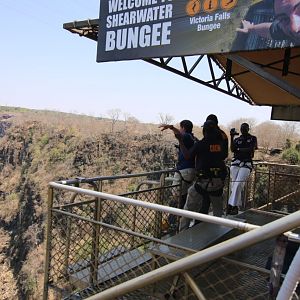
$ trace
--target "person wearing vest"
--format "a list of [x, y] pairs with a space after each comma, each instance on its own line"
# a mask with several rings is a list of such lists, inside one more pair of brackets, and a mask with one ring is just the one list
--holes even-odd
[[234, 155], [231, 165], [230, 169], [231, 183], [231, 193], [228, 201], [227, 214], [233, 215], [238, 214], [238, 206], [242, 206], [242, 192], [244, 188], [246, 180], [247, 180], [252, 170], [253, 164], [252, 159], [254, 155], [254, 152], [257, 148], [257, 138], [249, 133], [249, 125], [246, 123], [242, 123], [240, 128], [241, 134], [240, 136], [234, 139], [234, 136], [239, 134], [236, 133], [234, 128], [230, 130], [231, 142], [231, 150]]
[[206, 121], [210, 121], [209, 120], [213, 121], [216, 125], [217, 128], [220, 132], [224, 141], [224, 158], [225, 160], [228, 156], [228, 137], [226, 133], [218, 126], [218, 119], [216, 115], [212, 114], [211, 114], [207, 116]]
[[[204, 197], [209, 197], [213, 207], [213, 214], [216, 216], [221, 216], [223, 212], [223, 192], [224, 182], [227, 172], [224, 160], [224, 143], [221, 135], [214, 122], [210, 120], [204, 123], [203, 128], [203, 139], [196, 142], [192, 148], [188, 149], [184, 146], [182, 138], [179, 131], [171, 128], [179, 142], [183, 154], [186, 159], [195, 159], [196, 180], [188, 190], [188, 194], [184, 209], [192, 211], [199, 212], [201, 208]], [[180, 231], [188, 228], [191, 220], [187, 218], [181, 217], [179, 229]]]
[[[224, 144], [223, 151], [223, 159], [225, 160], [228, 156], [228, 138], [226, 134], [218, 125], [218, 119], [216, 115], [212, 114], [211, 114], [207, 116], [206, 121], [212, 121], [214, 122], [217, 129], [220, 133], [223, 140], [223, 146]], [[202, 201], [202, 205], [200, 211], [200, 213], [207, 214], [209, 213], [209, 209], [211, 204], [210, 197], [208, 193], [204, 193], [203, 196]], [[197, 221], [196, 221], [195, 224], [199, 222]]]

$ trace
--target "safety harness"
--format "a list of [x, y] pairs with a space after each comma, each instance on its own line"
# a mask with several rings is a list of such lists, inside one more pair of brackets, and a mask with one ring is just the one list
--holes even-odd
[[[207, 196], [211, 195], [212, 196], [221, 196], [223, 192], [223, 187], [215, 191], [208, 191], [208, 188], [209, 184], [213, 182], [213, 179], [219, 178], [223, 181], [224, 181], [228, 173], [227, 167], [225, 168], [210, 168], [210, 169], [203, 172], [204, 171], [196, 173], [196, 178], [197, 178], [194, 186], [195, 186], [196, 191], [202, 195]], [[202, 182], [203, 180], [207, 180], [207, 183], [203, 188], [200, 184], [201, 180]]]
[[[234, 159], [231, 164], [231, 166], [237, 166], [241, 168], [248, 168], [251, 172], [253, 168], [253, 161], [251, 160], [246, 160], [242, 161], [238, 159]], [[250, 163], [251, 165], [250, 167], [247, 163]]]

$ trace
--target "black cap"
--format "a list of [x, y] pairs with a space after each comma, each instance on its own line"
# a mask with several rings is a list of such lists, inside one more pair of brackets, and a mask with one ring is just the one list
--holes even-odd
[[207, 120], [207, 122], [206, 120], [202, 126], [204, 129], [215, 128], [216, 128], [216, 123], [212, 120]]
[[216, 115], [212, 114], [211, 114], [207, 116], [206, 121], [210, 120], [213, 121], [217, 126], [218, 124], [218, 119]]
[[215, 122], [211, 120], [207, 120], [209, 121], [204, 122], [203, 126], [202, 124], [203, 130], [203, 134], [205, 138], [207, 138], [215, 136], [216, 130], [217, 130], [217, 126]]

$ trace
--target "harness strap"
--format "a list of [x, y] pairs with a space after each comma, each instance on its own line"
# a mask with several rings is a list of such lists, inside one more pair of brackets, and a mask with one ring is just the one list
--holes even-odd
[[210, 180], [214, 178], [220, 178], [223, 180], [225, 180], [226, 177], [229, 172], [228, 171], [229, 168], [225, 166], [224, 168], [210, 168], [209, 170], [205, 171], [199, 171], [196, 175], [196, 176], [199, 180], [204, 179], [208, 179]]
[[[234, 160], [233, 160], [231, 164], [231, 166], [237, 166], [241, 168], [244, 168], [242, 167], [250, 169], [250, 171], [252, 171], [253, 165], [253, 164], [252, 160], [247, 161], [243, 161], [237, 160], [240, 162], [234, 162], [238, 159]], [[249, 164], [250, 162], [251, 166], [247, 165], [248, 162]]]
[[206, 190], [208, 186], [208, 185], [211, 181], [212, 180], [208, 181], [208, 183], [207, 183], [205, 188], [202, 188], [198, 183], [197, 185], [197, 181], [194, 185], [195, 189], [197, 192], [205, 197], [214, 196], [221, 196], [223, 193], [223, 188], [221, 188], [215, 191], [208, 191]]

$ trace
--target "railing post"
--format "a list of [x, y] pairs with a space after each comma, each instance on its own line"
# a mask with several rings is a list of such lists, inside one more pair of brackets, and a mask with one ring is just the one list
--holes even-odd
[[[271, 198], [270, 194], [271, 184], [271, 172], [270, 167], [269, 165], [268, 176], [268, 188], [267, 199], [267, 203], [271, 203], [270, 202], [270, 198]], [[268, 204], [267, 208], [269, 211], [269, 204]]]
[[275, 170], [274, 173], [273, 186], [273, 190], [272, 205], [272, 210], [276, 209], [275, 208], [274, 206], [275, 200], [276, 197], [277, 199], [275, 191], [276, 187], [276, 174], [277, 174]]
[[275, 198], [275, 183], [276, 173], [276, 169], [273, 168], [275, 167], [271, 167], [270, 170], [270, 177], [269, 194], [269, 201], [271, 204], [271, 210], [275, 209], [274, 208], [273, 206]]
[[[66, 246], [64, 258], [64, 278], [67, 280], [69, 280], [69, 274], [68, 270], [69, 266], [70, 248], [71, 242], [71, 233], [72, 221], [70, 217], [67, 217], [66, 228], [66, 239], [65, 246]], [[74, 193], [71, 198], [70, 201], [70, 203], [74, 203], [77, 193]], [[79, 187], [79, 183], [75, 183], [74, 185], [75, 187]], [[69, 212], [72, 212], [72, 207], [70, 209], [71, 211]]]
[[257, 165], [255, 165], [253, 169], [254, 172], [253, 173], [251, 188], [251, 196], [250, 201], [251, 203], [250, 208], [256, 208], [257, 206], [257, 204], [255, 202], [255, 195], [256, 185], [257, 169]]
[[227, 178], [228, 176], [227, 185], [227, 190], [226, 201], [224, 201], [225, 205], [225, 209], [226, 209], [228, 201], [230, 196], [231, 186], [231, 181], [230, 168], [228, 169], [228, 173]]
[[[162, 212], [158, 211], [156, 211], [155, 216], [155, 237], [161, 238], [162, 218]], [[164, 188], [163, 190], [165, 183], [165, 173], [162, 173], [160, 177], [160, 184], [159, 186], [160, 188], [158, 192], [158, 204], [163, 204], [164, 194]]]
[[[134, 232], [136, 231], [136, 227], [137, 213], [137, 208], [135, 205], [133, 208], [133, 212], [132, 227], [132, 231]], [[135, 241], [135, 237], [134, 234], [131, 238], [131, 246], [133, 249]]]
[[[183, 207], [181, 207], [182, 206], [182, 190], [183, 185], [182, 178], [180, 178], [180, 182], [179, 191], [177, 194], [177, 206], [175, 207], [179, 208], [180, 207], [182, 208], [183, 210], [184, 204]], [[175, 216], [176, 218], [176, 232], [179, 232], [180, 220], [181, 219], [177, 216]], [[186, 198], [185, 201], [186, 203]]]
[[279, 235], [276, 241], [276, 245], [274, 251], [272, 260], [270, 278], [270, 284], [269, 282], [270, 292], [269, 299], [271, 300], [276, 299], [276, 297], [278, 293], [280, 285], [280, 280], [286, 251], [286, 247], [288, 242], [288, 237], [287, 237], [283, 235]]
[[48, 290], [50, 262], [51, 256], [50, 254], [51, 250], [51, 242], [52, 234], [51, 236], [52, 230], [52, 217], [53, 199], [53, 195], [54, 195], [52, 186], [51, 188], [50, 186], [48, 189], [48, 204], [47, 219], [46, 240], [46, 253], [44, 271], [44, 283], [43, 296], [43, 300], [47, 300], [48, 298]]
[[[98, 224], [94, 224], [93, 227], [92, 248], [91, 258], [90, 277], [90, 284], [93, 286], [97, 284], [98, 278], [99, 257], [99, 253], [100, 253], [99, 249], [100, 235], [100, 225]], [[94, 219], [96, 221], [100, 221], [101, 219], [101, 198], [97, 197], [95, 200], [95, 204]], [[102, 190], [102, 181], [100, 181], [98, 188], [94, 188], [97, 192], [97, 190], [101, 192]]]

